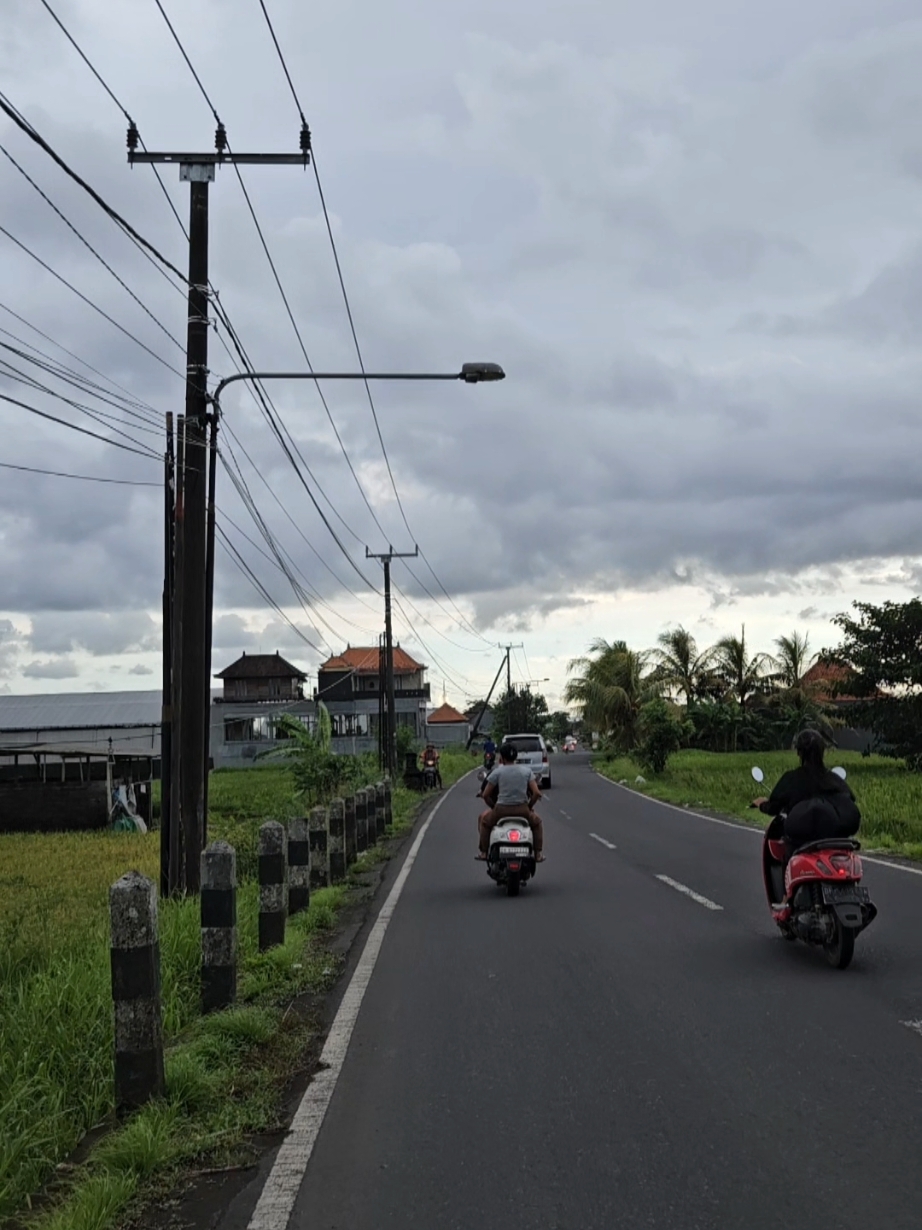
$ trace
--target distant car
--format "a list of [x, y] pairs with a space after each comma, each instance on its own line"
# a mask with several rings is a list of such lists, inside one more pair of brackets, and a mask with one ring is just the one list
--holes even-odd
[[526, 765], [530, 767], [541, 788], [548, 789], [552, 786], [548, 749], [543, 738], [539, 734], [519, 733], [504, 736], [503, 742], [514, 744], [517, 750], [517, 763]]
[[577, 742], [574, 736], [566, 736], [563, 743], [563, 747], [564, 753], [569, 753], [574, 752], [577, 748]]

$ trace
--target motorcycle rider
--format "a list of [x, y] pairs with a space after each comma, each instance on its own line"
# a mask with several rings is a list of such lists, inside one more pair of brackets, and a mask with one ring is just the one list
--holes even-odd
[[424, 750], [421, 754], [421, 760], [423, 768], [430, 768], [434, 769], [436, 780], [440, 791], [443, 787], [439, 765], [440, 754], [431, 742], [427, 742]]
[[783, 831], [789, 855], [798, 847], [817, 840], [853, 837], [857, 833], [861, 817], [853, 793], [845, 781], [824, 766], [825, 742], [816, 730], [803, 730], [795, 738], [794, 749], [800, 760], [800, 767], [784, 773], [768, 798], [757, 798], [752, 805], [768, 815], [778, 818], [783, 817]]
[[534, 804], [543, 797], [529, 767], [516, 765], [517, 749], [513, 743], [503, 743], [499, 750], [500, 762], [487, 777], [482, 789], [482, 796], [489, 806], [478, 818], [479, 842], [478, 860], [486, 860], [488, 852], [490, 831], [499, 820], [512, 817], [526, 819], [533, 831], [536, 862], [544, 861], [543, 846], [543, 823], [533, 809]]

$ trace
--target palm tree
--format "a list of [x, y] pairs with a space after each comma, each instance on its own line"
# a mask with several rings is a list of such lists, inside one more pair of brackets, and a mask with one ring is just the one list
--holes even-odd
[[740, 637], [728, 636], [721, 639], [716, 645], [714, 650], [715, 662], [718, 672], [741, 707], [745, 709], [746, 699], [759, 690], [761, 680], [766, 666], [771, 660], [767, 654], [757, 653], [750, 659], [745, 637], [745, 626], [743, 624]]
[[777, 671], [779, 680], [787, 689], [801, 689], [803, 685], [803, 677], [818, 655], [809, 653], [809, 634], [799, 634], [796, 630], [791, 635], [778, 637], [774, 643], [778, 650], [777, 654], [772, 656], [771, 661]]
[[700, 696], [705, 682], [709, 676], [714, 653], [713, 649], [699, 651], [695, 637], [680, 625], [673, 630], [664, 632], [658, 638], [659, 648], [652, 652], [657, 664], [654, 673], [661, 682], [672, 691], [684, 694], [687, 706]]
[[598, 637], [590, 646], [589, 655], [573, 659], [568, 665], [568, 672], [575, 676], [567, 683], [564, 694], [565, 703], [577, 706], [585, 723], [621, 749], [629, 750], [636, 745], [639, 714], [643, 704], [657, 694], [658, 689], [644, 673], [648, 658], [648, 654], [630, 650], [624, 641], [608, 642]]

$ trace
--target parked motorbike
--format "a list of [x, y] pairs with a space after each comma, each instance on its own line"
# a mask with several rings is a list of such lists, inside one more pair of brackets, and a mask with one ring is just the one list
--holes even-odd
[[[824, 838], [798, 847], [790, 856], [783, 836], [785, 818], [783, 814], [773, 818], [764, 835], [762, 856], [763, 878], [770, 911], [784, 938], [792, 942], [798, 939], [823, 948], [827, 960], [834, 968], [845, 969], [853, 959], [856, 936], [873, 921], [879, 911], [870, 900], [869, 890], [860, 884], [864, 869], [857, 853], [861, 844], [855, 839]], [[765, 781], [762, 769], [754, 767], [751, 774], [758, 783]], [[845, 770], [838, 767], [831, 771], [845, 779]]]
[[486, 866], [488, 875], [498, 884], [505, 887], [508, 897], [517, 896], [522, 885], [535, 875], [536, 867], [532, 830], [526, 821], [513, 818], [499, 821], [491, 831]]

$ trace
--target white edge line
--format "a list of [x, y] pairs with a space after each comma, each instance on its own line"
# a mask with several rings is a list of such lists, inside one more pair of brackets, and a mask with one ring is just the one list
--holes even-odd
[[687, 886], [679, 882], [664, 874], [657, 874], [655, 878], [679, 892], [687, 896], [699, 904], [712, 911], [722, 911], [723, 907], [709, 899], [696, 892]]
[[[677, 806], [621, 784], [594, 769], [592, 770], [598, 779], [614, 787], [645, 799], [659, 806], [676, 811], [685, 816], [693, 816], [711, 823], [762, 837], [763, 831], [742, 821], [732, 821], [700, 813], [690, 808]], [[868, 854], [862, 851], [860, 855], [863, 861], [905, 873], [922, 876], [922, 868], [913, 867]]]
[[414, 840], [387, 898], [376, 918], [336, 1014], [320, 1056], [318, 1068], [304, 1094], [271, 1169], [248, 1225], [248, 1230], [286, 1230], [314, 1147], [346, 1057], [356, 1020], [379, 955], [387, 928], [428, 828], [451, 791], [470, 774], [466, 774], [439, 799]]
[[612, 850], [616, 849], [618, 847], [613, 843], [595, 833], [589, 833], [589, 836], [601, 844]]

